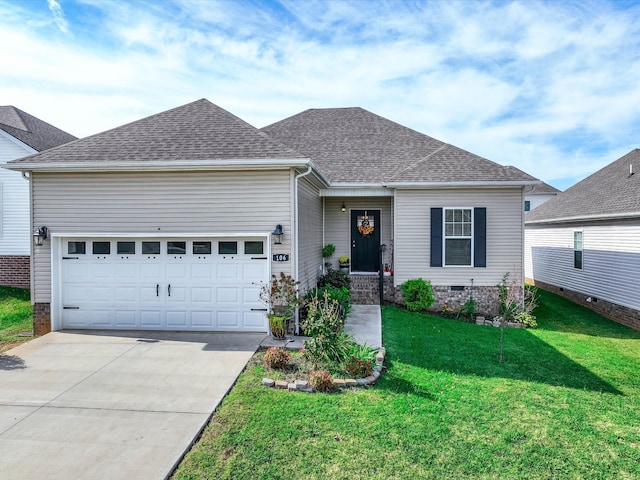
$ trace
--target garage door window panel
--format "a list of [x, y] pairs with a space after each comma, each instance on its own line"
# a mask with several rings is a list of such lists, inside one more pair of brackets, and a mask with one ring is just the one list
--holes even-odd
[[186, 254], [186, 241], [167, 241], [167, 253], [171, 255], [182, 255]]
[[218, 245], [218, 253], [221, 255], [236, 255], [238, 250], [237, 249], [237, 241], [220, 241]]
[[120, 255], [134, 255], [135, 253], [135, 241], [118, 241], [117, 244], [117, 254]]
[[244, 241], [244, 253], [248, 255], [263, 255], [264, 251], [263, 241]]
[[110, 249], [111, 245], [110, 242], [106, 241], [102, 241], [100, 242], [93, 242], [92, 245], [92, 253], [95, 255], [109, 255], [110, 253]]
[[82, 241], [69, 241], [68, 244], [68, 254], [71, 254], [76, 255], [80, 254], [84, 255], [86, 252], [86, 242]]
[[159, 255], [160, 253], [160, 242], [158, 241], [143, 241], [141, 246], [142, 252], [142, 254], [147, 255]]
[[194, 255], [210, 255], [212, 252], [212, 243], [209, 241], [194, 241], [193, 243], [192, 250]]

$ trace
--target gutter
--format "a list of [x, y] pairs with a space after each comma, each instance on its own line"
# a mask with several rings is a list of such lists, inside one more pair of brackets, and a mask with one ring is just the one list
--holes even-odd
[[388, 188], [421, 189], [453, 188], [470, 187], [519, 187], [542, 184], [542, 182], [538, 180], [523, 180], [519, 181], [479, 181], [447, 182], [392, 182], [381, 185]]
[[199, 161], [189, 160], [166, 160], [99, 162], [94, 161], [88, 162], [58, 162], [54, 163], [38, 162], [17, 162], [13, 161], [1, 166], [9, 170], [28, 171], [65, 172], [94, 172], [127, 171], [155, 171], [196, 170], [223, 170], [246, 169], [269, 169], [289, 167], [305, 167], [313, 164], [308, 158], [286, 159], [280, 159], [245, 159], [203, 160]]
[[525, 225], [549, 224], [568, 223], [575, 223], [583, 221], [598, 221], [609, 220], [632, 219], [636, 219], [640, 218], [640, 211], [635, 212], [617, 213], [598, 214], [581, 216], [563, 217], [551, 219], [529, 220], [525, 220]]
[[[295, 280], [299, 280], [299, 229], [299, 219], [298, 196], [298, 180], [312, 173], [314, 167], [310, 164], [305, 172], [299, 173], [294, 177], [294, 209], [295, 233], [294, 260], [293, 258], [294, 266], [293, 270]], [[296, 313], [295, 322], [295, 333], [299, 335], [299, 318]]]

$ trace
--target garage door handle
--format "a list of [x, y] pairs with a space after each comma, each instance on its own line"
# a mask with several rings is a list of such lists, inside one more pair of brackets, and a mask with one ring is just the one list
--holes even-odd
[[169, 283], [168, 288], [168, 295], [170, 298], [171, 294], [171, 286]]
[[159, 294], [159, 284], [157, 284], [156, 287], [156, 295], [158, 298]]
[[251, 311], [263, 311], [265, 312], [269, 310], [265, 308], [264, 308], [251, 308]]

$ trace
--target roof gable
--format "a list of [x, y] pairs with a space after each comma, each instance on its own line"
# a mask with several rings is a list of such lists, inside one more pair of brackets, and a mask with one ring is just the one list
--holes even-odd
[[91, 136], [87, 137], [48, 151], [18, 160], [10, 163], [70, 164], [99, 163], [105, 166], [116, 163], [163, 162], [250, 159], [301, 159], [301, 154], [279, 143], [254, 127], [205, 99], [203, 99]]
[[[606, 166], [530, 212], [526, 217], [526, 223], [558, 222], [573, 219], [599, 219], [629, 216], [640, 217], [640, 150], [636, 149]], [[634, 173], [630, 174], [630, 165], [633, 166]]]
[[348, 108], [310, 109], [263, 128], [262, 131], [310, 157], [318, 167], [332, 182], [345, 183], [401, 183], [517, 181], [536, 181], [536, 179], [518, 170], [513, 170], [433, 138], [358, 107]]
[[37, 151], [42, 151], [73, 141], [76, 137], [53, 126], [13, 106], [0, 106], [0, 129]]

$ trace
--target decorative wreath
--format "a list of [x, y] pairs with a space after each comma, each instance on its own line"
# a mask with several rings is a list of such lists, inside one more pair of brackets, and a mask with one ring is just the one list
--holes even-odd
[[358, 230], [361, 235], [366, 236], [370, 235], [374, 231], [374, 227], [370, 225], [368, 218], [369, 217], [364, 217], [361, 223], [358, 227]]

